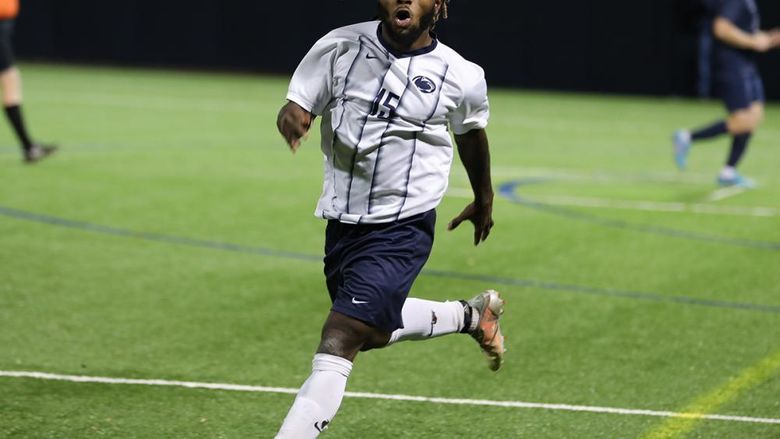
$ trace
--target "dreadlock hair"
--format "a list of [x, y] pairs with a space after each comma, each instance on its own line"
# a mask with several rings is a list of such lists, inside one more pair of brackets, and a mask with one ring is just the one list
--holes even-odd
[[442, 3], [438, 13], [434, 16], [433, 26], [441, 19], [447, 19], [448, 17], [448, 5], [450, 0], [442, 0]]

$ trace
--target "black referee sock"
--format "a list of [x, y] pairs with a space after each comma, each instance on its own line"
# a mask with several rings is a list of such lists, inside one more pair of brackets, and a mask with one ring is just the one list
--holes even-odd
[[26, 130], [22, 114], [20, 105], [13, 105], [11, 106], [5, 106], [5, 112], [7, 117], [11, 123], [16, 134], [24, 149], [28, 150], [32, 148], [33, 144]]
[[731, 167], [736, 167], [739, 162], [747, 149], [748, 144], [751, 137], [752, 133], [746, 133], [733, 136], [732, 144], [728, 160], [727, 165]]
[[691, 135], [691, 139], [695, 141], [700, 140], [712, 138], [727, 133], [728, 131], [727, 125], [725, 121], [720, 121], [708, 126], [695, 131]]

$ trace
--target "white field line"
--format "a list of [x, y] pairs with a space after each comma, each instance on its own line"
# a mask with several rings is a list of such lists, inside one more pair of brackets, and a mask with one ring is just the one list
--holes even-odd
[[[712, 414], [686, 413], [663, 411], [560, 404], [537, 403], [517, 401], [505, 401], [466, 399], [458, 399], [357, 392], [346, 392], [345, 397], [431, 403], [439, 404], [502, 407], [509, 408], [540, 409], [558, 411], [584, 412], [623, 415], [666, 417], [671, 418], [687, 418], [767, 424], [780, 424], [780, 419]], [[179, 387], [194, 389], [200, 389], [265, 393], [296, 394], [299, 389], [216, 383], [208, 383], [154, 379], [131, 379], [57, 374], [39, 372], [19, 371], [0, 371], [0, 377], [17, 378], [24, 378], [82, 383], [116, 384]]]
[[708, 197], [708, 201], [718, 201], [738, 195], [745, 192], [747, 190], [740, 187], [734, 186], [719, 189], [715, 191]]
[[[491, 167], [491, 174], [495, 177], [503, 179], [532, 178], [550, 179], [557, 181], [568, 181], [609, 184], [613, 183], [678, 184], [712, 184], [716, 181], [714, 174], [672, 171], [623, 172], [617, 171], [580, 171], [557, 168], [506, 166], [497, 165]], [[751, 175], [763, 182], [768, 182], [775, 179], [774, 175]], [[464, 178], [467, 178], [465, 170], [458, 168], [453, 171]]]
[[259, 111], [261, 107], [250, 99], [242, 100], [235, 99], [201, 98], [193, 98], [185, 96], [145, 95], [140, 95], [85, 93], [74, 94], [71, 96], [67, 93], [57, 92], [61, 95], [54, 94], [42, 96], [33, 99], [41, 102], [78, 104], [91, 106], [135, 109], [176, 110], [206, 112], [222, 112], [227, 111], [247, 113]]
[[507, 178], [529, 177], [546, 178], [555, 180], [606, 183], [663, 183], [710, 184], [715, 180], [711, 174], [681, 173], [677, 171], [667, 172], [654, 171], [650, 172], [635, 172], [579, 171], [551, 168], [532, 168], [509, 166], [492, 166], [491, 173], [494, 177]]
[[[723, 206], [716, 206], [705, 204], [691, 204], [676, 202], [665, 202], [622, 200], [569, 196], [541, 195], [529, 198], [529, 200], [557, 206], [566, 206], [634, 210], [658, 212], [665, 212], [688, 213], [718, 215], [728, 215], [758, 217], [775, 217], [780, 215], [780, 210], [769, 207]], [[447, 196], [458, 198], [472, 198], [473, 194], [470, 189], [450, 188], [447, 192]]]

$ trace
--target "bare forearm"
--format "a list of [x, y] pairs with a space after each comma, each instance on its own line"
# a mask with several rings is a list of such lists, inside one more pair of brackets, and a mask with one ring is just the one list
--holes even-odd
[[448, 229], [453, 230], [464, 221], [468, 220], [474, 224], [474, 245], [478, 245], [487, 239], [494, 224], [492, 213], [493, 194], [490, 171], [490, 156], [487, 135], [483, 129], [469, 131], [462, 135], [456, 135], [455, 138], [461, 160], [467, 172], [474, 194], [474, 201], [468, 204], [465, 209], [448, 224]]
[[468, 175], [475, 198], [475, 203], [480, 204], [492, 204], [494, 194], [493, 193], [490, 169], [490, 161], [489, 144], [487, 135], [484, 129], [474, 130], [462, 135], [456, 135], [455, 137], [458, 148], [459, 155]]
[[752, 34], [745, 32], [723, 17], [717, 17], [713, 24], [713, 31], [715, 36], [720, 40], [731, 46], [742, 49], [753, 50], [761, 50], [757, 43], [757, 34]]

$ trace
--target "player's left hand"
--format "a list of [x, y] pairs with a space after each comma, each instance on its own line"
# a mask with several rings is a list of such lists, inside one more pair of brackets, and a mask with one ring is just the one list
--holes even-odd
[[452, 231], [459, 226], [463, 221], [468, 220], [472, 222], [475, 228], [474, 235], [474, 246], [479, 245], [479, 243], [486, 240], [494, 224], [492, 217], [492, 202], [486, 203], [480, 203], [472, 202], [457, 216], [449, 222], [447, 229]]

